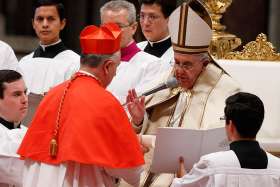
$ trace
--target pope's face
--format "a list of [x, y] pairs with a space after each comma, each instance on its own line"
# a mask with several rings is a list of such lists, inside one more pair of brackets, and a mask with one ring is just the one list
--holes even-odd
[[26, 91], [27, 90], [24, 82], [23, 79], [20, 79], [10, 83], [4, 83], [4, 85], [3, 98], [0, 98], [0, 113], [1, 117], [10, 122], [12, 122], [16, 123], [21, 122], [26, 115], [27, 114], [28, 102]]
[[60, 36], [59, 37], [60, 32], [65, 26], [66, 21], [60, 19], [56, 6], [52, 5], [48, 6], [44, 6], [38, 7], [35, 11], [34, 19], [32, 21], [33, 28], [35, 31], [42, 45], [48, 45], [54, 43], [58, 41]]
[[121, 39], [121, 48], [123, 48], [127, 46], [133, 39], [133, 35], [135, 34], [137, 27], [137, 23], [129, 23], [128, 18], [128, 11], [125, 9], [121, 9], [120, 11], [116, 11], [106, 10], [101, 14], [101, 18], [102, 24], [111, 23], [115, 23], [120, 27], [122, 32]]
[[200, 57], [196, 55], [185, 54], [177, 53], [175, 51], [174, 56], [175, 62], [174, 66], [175, 70], [175, 76], [178, 81], [179, 85], [183, 88], [187, 90], [192, 88], [203, 69], [204, 67], [203, 62], [202, 62]]
[[140, 15], [140, 21], [141, 29], [146, 39], [153, 42], [162, 40], [163, 39], [169, 35], [168, 26], [168, 18], [165, 18], [163, 12], [162, 14], [161, 6], [157, 4], [151, 4], [153, 5], [148, 4], [144, 4], [141, 6]]

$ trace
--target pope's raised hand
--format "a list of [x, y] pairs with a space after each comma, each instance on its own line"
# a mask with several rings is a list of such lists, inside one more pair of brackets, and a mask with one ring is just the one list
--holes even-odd
[[126, 99], [127, 107], [132, 119], [132, 122], [136, 125], [141, 125], [142, 121], [143, 122], [145, 111], [145, 106], [144, 102], [145, 100], [144, 96], [138, 97], [134, 89], [128, 91], [128, 95]]

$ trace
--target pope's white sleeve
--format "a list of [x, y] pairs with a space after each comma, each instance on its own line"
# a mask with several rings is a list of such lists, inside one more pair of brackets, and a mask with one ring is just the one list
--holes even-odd
[[140, 177], [142, 170], [143, 172], [143, 167], [141, 166], [132, 168], [125, 169], [121, 169], [105, 168], [105, 170], [110, 176], [118, 178], [121, 178], [131, 185], [135, 187], [138, 187], [140, 183]]

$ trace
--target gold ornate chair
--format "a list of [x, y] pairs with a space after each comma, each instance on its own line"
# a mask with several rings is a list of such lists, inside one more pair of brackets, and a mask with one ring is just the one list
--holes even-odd
[[217, 63], [227, 71], [241, 86], [241, 90], [253, 93], [259, 96], [264, 103], [266, 112], [264, 122], [257, 138], [261, 144], [266, 150], [279, 157], [280, 157], [280, 93], [280, 55], [275, 49], [271, 43], [267, 41], [267, 37], [263, 34], [259, 34], [255, 41], [250, 42], [244, 46], [242, 51], [230, 52], [224, 55], [224, 59], [217, 59]]

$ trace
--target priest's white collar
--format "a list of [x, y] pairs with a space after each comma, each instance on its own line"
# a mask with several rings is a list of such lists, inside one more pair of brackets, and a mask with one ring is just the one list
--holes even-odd
[[45, 48], [51, 46], [55, 45], [61, 42], [63, 40], [60, 39], [56, 42], [51, 44], [45, 45], [41, 44], [41, 41], [39, 45], [42, 47], [43, 51], [45, 51]]
[[164, 41], [170, 38], [170, 35], [168, 35], [168, 36], [164, 38], [161, 40], [153, 42], [148, 40], [148, 41], [152, 47], [153, 45], [154, 44], [159, 43]]

